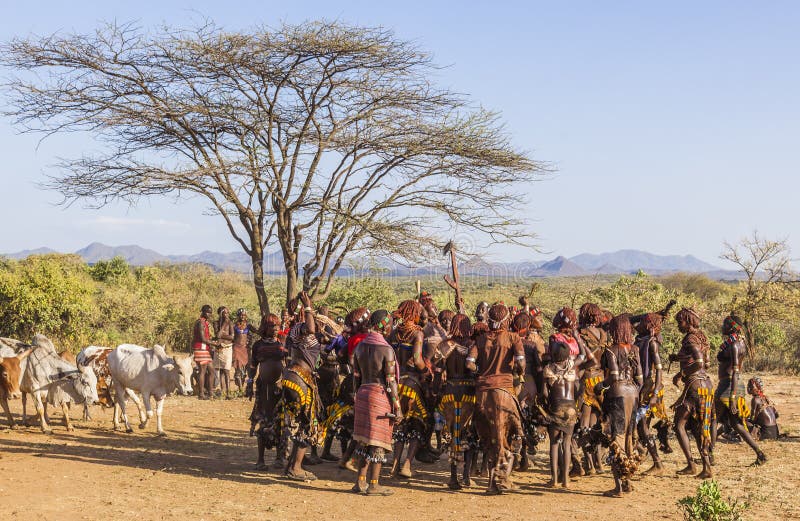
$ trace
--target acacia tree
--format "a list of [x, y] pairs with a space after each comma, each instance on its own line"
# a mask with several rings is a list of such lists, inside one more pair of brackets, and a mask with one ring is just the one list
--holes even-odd
[[444, 244], [448, 228], [473, 231], [489, 242], [527, 243], [532, 236], [524, 230], [518, 189], [542, 171], [542, 166], [511, 146], [497, 114], [472, 105], [466, 96], [435, 86], [431, 80], [438, 70], [429, 55], [385, 29], [356, 27], [338, 23], [314, 22], [232, 33], [209, 23], [186, 30], [165, 27], [152, 34], [132, 25], [105, 24], [94, 33], [15, 39], [0, 47], [0, 62], [13, 72], [5, 86], [11, 102], [7, 113], [23, 131], [45, 133], [88, 132], [106, 146], [100, 155], [68, 158], [57, 164], [46, 185], [64, 195], [64, 205], [78, 201], [95, 208], [120, 200], [134, 204], [142, 197], [193, 194], [204, 197], [252, 261], [255, 287], [262, 312], [270, 309], [263, 282], [265, 250], [273, 244], [279, 245], [287, 278], [286, 298], [294, 296], [300, 285], [319, 300], [329, 293], [333, 278], [347, 257], [359, 251], [411, 260]]
[[775, 304], [781, 304], [785, 284], [793, 284], [791, 268], [790, 250], [785, 240], [770, 240], [759, 236], [758, 232], [754, 231], [751, 236], [745, 237], [735, 244], [724, 242], [724, 250], [720, 257], [735, 264], [744, 275], [743, 290], [741, 298], [734, 297], [733, 306], [742, 316], [748, 352], [752, 358], [757, 348], [754, 337], [754, 328], [757, 323], [767, 318]]

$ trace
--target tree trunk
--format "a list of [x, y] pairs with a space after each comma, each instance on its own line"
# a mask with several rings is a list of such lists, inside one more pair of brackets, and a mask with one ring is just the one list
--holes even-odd
[[263, 317], [270, 313], [269, 301], [264, 282], [263, 255], [263, 251], [259, 250], [255, 250], [251, 256], [253, 273], [254, 286], [257, 296], [261, 317]]
[[285, 263], [286, 273], [286, 304], [288, 307], [288, 302], [298, 294], [298, 288], [297, 284], [298, 280], [297, 266], [293, 259], [287, 258]]

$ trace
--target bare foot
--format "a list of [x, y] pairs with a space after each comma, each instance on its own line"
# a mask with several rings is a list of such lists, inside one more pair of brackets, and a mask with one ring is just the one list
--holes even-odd
[[694, 477], [702, 479], [709, 479], [713, 477], [712, 473], [709, 469], [705, 469]]
[[315, 475], [309, 471], [301, 470], [298, 471], [294, 470], [290, 470], [284, 473], [284, 478], [293, 481], [313, 481], [317, 479]]
[[413, 477], [410, 464], [407, 460], [397, 472], [396, 476], [403, 478], [409, 479], [409, 478]]
[[664, 468], [662, 464], [660, 463], [654, 463], [651, 467], [643, 472], [642, 471], [642, 475], [661, 475], [663, 472]]
[[677, 472], [678, 475], [694, 475], [697, 471], [696, 466], [694, 465], [687, 465], [685, 468], [678, 471]]
[[622, 497], [622, 493], [620, 489], [619, 488], [615, 488], [615, 489], [610, 490], [603, 493], [603, 496], [607, 497], [616, 498], [620, 498]]
[[762, 451], [758, 451], [760, 452], [757, 452], [757, 458], [753, 465], [755, 466], [759, 466], [765, 464], [767, 461], [767, 456]]
[[370, 485], [365, 494], [369, 496], [371, 495], [380, 496], [388, 496], [393, 494], [394, 492], [393, 490], [387, 487], [380, 485]]

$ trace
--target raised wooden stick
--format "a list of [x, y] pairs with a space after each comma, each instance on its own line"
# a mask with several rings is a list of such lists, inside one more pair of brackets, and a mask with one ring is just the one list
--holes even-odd
[[459, 313], [465, 313], [464, 306], [461, 294], [455, 249], [453, 242], [449, 241], [445, 246], [443, 250], [444, 255], [450, 254], [452, 275], [453, 277], [452, 281], [447, 275], [444, 275], [443, 279], [455, 292], [456, 307]]

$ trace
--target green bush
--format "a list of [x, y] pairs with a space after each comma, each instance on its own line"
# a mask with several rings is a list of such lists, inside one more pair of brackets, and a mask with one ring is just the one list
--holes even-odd
[[58, 348], [76, 351], [90, 344], [113, 346], [123, 343], [150, 345], [158, 343], [180, 352], [188, 349], [191, 326], [203, 304], [225, 305], [232, 309], [243, 307], [250, 310], [254, 320], [258, 321], [255, 295], [246, 277], [235, 273], [219, 273], [206, 266], [192, 265], [168, 265], [131, 268], [123, 259], [114, 259], [88, 267], [78, 256], [46, 255], [33, 256], [21, 261], [10, 260], [0, 261], [0, 335], [26, 340], [40, 332], [52, 337]]
[[699, 485], [696, 495], [682, 498], [677, 503], [686, 521], [740, 521], [744, 512], [749, 506], [746, 502], [734, 501], [730, 502], [723, 499], [717, 482], [713, 480], [706, 480]]
[[394, 309], [400, 298], [395, 286], [387, 279], [375, 277], [367, 277], [359, 279], [348, 278], [335, 281], [334, 285], [325, 300], [319, 304], [327, 304], [334, 313], [343, 316], [349, 311], [361, 306], [364, 306], [371, 310], [384, 309]]
[[660, 277], [659, 280], [667, 289], [680, 293], [687, 293], [692, 294], [701, 300], [708, 301], [723, 297], [730, 295], [733, 290], [732, 284], [711, 279], [705, 275], [701, 274], [683, 273], [674, 274]]
[[119, 283], [129, 281], [131, 277], [131, 273], [130, 268], [124, 258], [118, 256], [108, 261], [99, 261], [88, 269], [93, 279], [100, 282]]
[[0, 265], [0, 328], [5, 336], [28, 338], [39, 332], [48, 334], [61, 343], [78, 343], [85, 340], [84, 324], [90, 321], [93, 311], [92, 301], [93, 285], [86, 266], [79, 257], [72, 255], [44, 255], [30, 257], [21, 261], [3, 261]]

